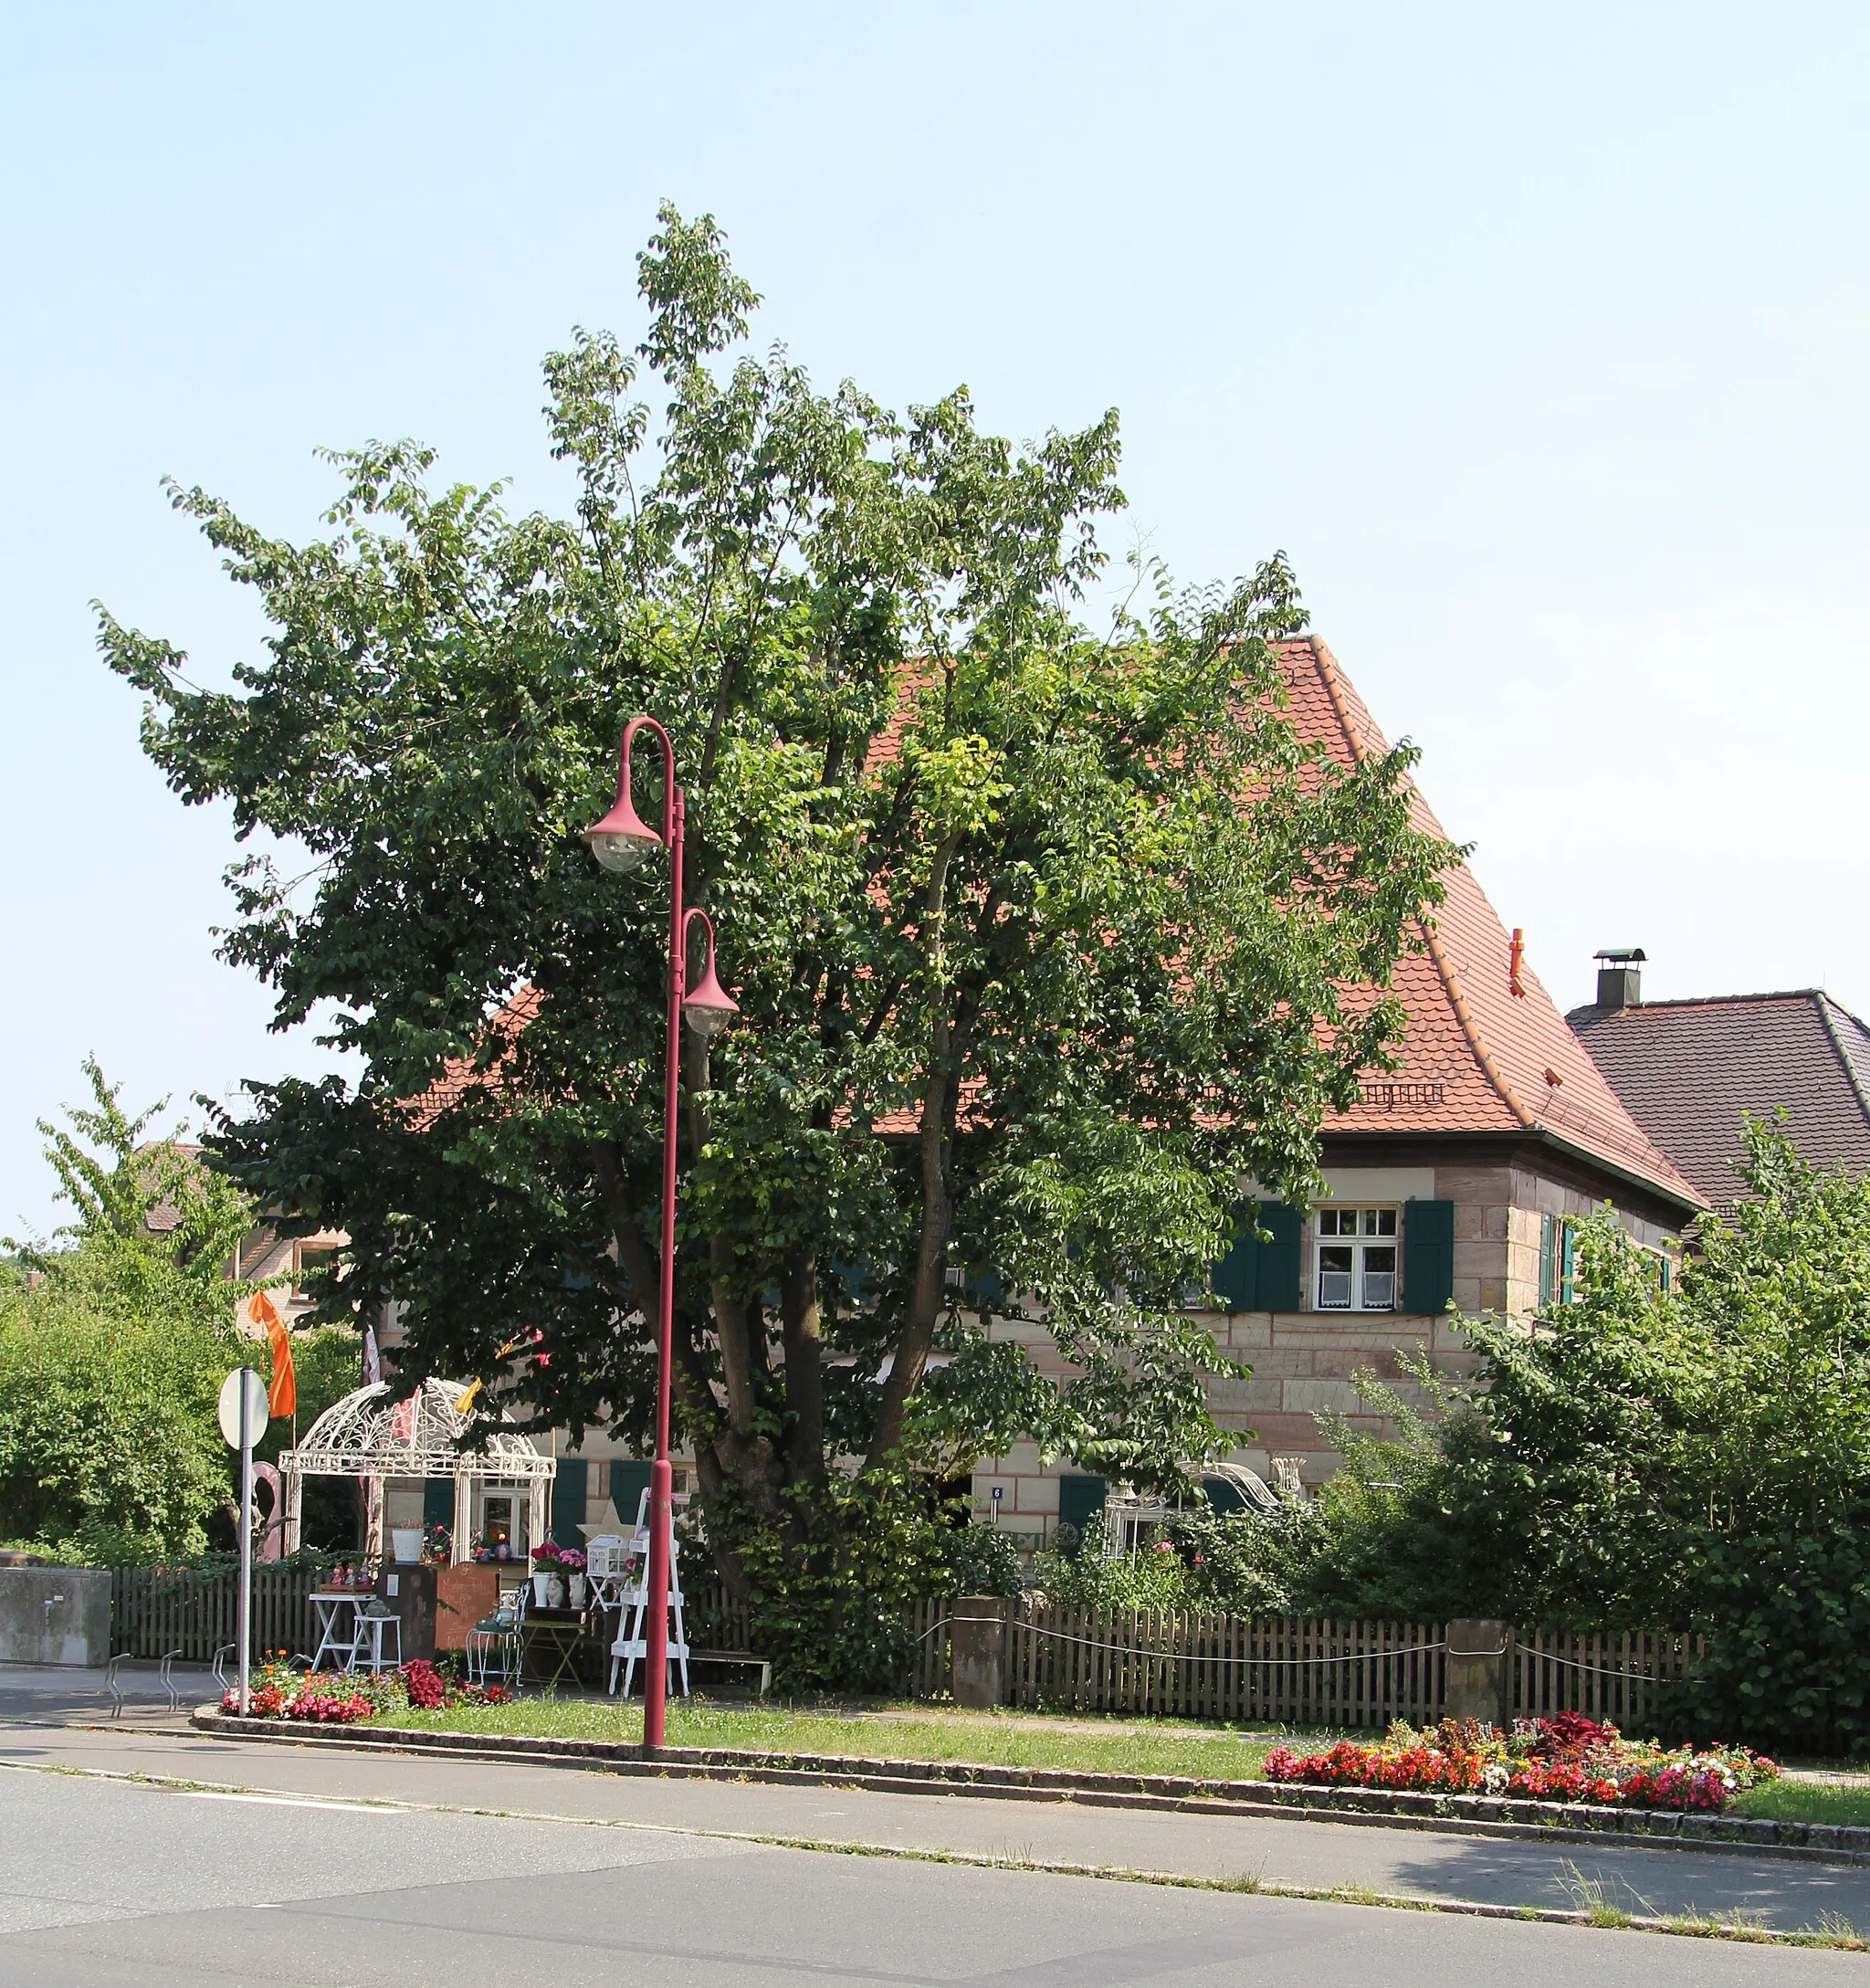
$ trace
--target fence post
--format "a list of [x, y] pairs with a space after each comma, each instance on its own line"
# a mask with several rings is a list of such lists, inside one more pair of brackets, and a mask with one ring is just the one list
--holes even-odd
[[974, 1709], [993, 1708], [1005, 1701], [1006, 1603], [993, 1594], [957, 1597], [951, 1620], [952, 1691], [956, 1705]]
[[1508, 1624], [1493, 1619], [1455, 1619], [1445, 1624], [1445, 1711], [1447, 1717], [1480, 1720], [1504, 1728], [1510, 1721], [1510, 1711], [1508, 1660], [1511, 1638]]

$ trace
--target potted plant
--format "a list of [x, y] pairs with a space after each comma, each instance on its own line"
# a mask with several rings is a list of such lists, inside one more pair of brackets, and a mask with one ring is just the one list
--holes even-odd
[[586, 1589], [586, 1554], [578, 1549], [562, 1548], [558, 1558], [565, 1575], [569, 1605], [576, 1610], [584, 1606]]
[[535, 1607], [563, 1606], [565, 1591], [562, 1560], [562, 1550], [553, 1541], [547, 1541], [533, 1549], [531, 1556], [531, 1577], [533, 1584]]

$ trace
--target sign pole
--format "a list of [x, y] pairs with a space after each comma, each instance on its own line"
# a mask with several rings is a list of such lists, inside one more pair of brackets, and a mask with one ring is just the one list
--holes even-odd
[[237, 1706], [243, 1717], [249, 1709], [254, 1446], [266, 1430], [269, 1417], [266, 1385], [256, 1370], [243, 1366], [227, 1376], [221, 1388], [216, 1415], [224, 1438], [240, 1456], [240, 1509], [238, 1517], [239, 1582], [237, 1616], [238, 1658]]
[[238, 1713], [244, 1718], [249, 1713], [253, 1474], [253, 1440], [250, 1392], [244, 1380], [252, 1370], [243, 1370], [243, 1383], [240, 1393], [241, 1507], [240, 1519], [240, 1562], [238, 1611]]

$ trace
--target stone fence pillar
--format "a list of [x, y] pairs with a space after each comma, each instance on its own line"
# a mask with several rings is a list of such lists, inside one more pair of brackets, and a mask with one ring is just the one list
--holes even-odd
[[957, 1706], [972, 1709], [992, 1708], [1004, 1702], [1007, 1601], [998, 1595], [957, 1596], [951, 1619], [952, 1691]]
[[1503, 1728], [1510, 1722], [1509, 1660], [1513, 1639], [1511, 1626], [1501, 1621], [1487, 1619], [1456, 1619], [1445, 1623], [1445, 1712], [1448, 1717], [1483, 1720]]
[[107, 1570], [37, 1566], [8, 1566], [0, 1570], [0, 1662], [42, 1667], [102, 1667], [110, 1656], [111, 1577]]

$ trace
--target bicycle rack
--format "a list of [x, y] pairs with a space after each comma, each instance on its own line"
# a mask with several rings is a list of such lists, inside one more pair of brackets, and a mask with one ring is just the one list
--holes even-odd
[[110, 1716], [114, 1720], [121, 1716], [123, 1699], [118, 1667], [125, 1661], [128, 1652], [118, 1652], [108, 1660], [105, 1672], [105, 1688], [113, 1702]]
[[168, 1700], [168, 1709], [172, 1714], [179, 1709], [180, 1693], [173, 1678], [172, 1668], [174, 1659], [184, 1653], [180, 1648], [167, 1653], [162, 1657], [159, 1671], [159, 1678]]

